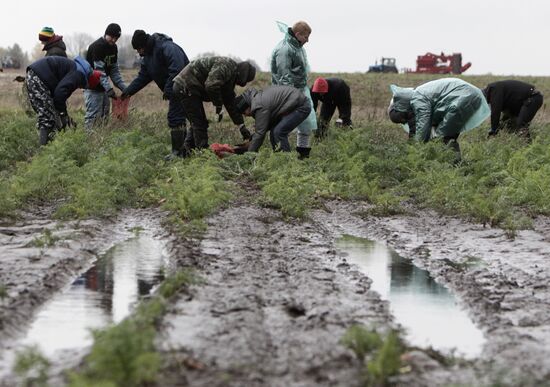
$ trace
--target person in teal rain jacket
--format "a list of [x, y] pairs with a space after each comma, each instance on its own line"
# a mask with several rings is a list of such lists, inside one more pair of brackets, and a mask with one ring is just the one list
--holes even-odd
[[[312, 30], [310, 26], [305, 22], [299, 21], [290, 28], [285, 23], [277, 22], [280, 31], [285, 34], [284, 38], [275, 48], [272, 53], [271, 62], [272, 85], [285, 85], [292, 86], [302, 91], [308, 98], [312, 108], [313, 104], [311, 98], [310, 91], [307, 85], [307, 77], [309, 69], [306, 53], [303, 47], [308, 41]], [[311, 149], [310, 140], [311, 132], [317, 130], [317, 123], [315, 111], [312, 110], [310, 114], [297, 128], [297, 145], [296, 150], [299, 154], [301, 158], [308, 158]]]
[[390, 86], [393, 96], [388, 112], [391, 122], [404, 124], [405, 129], [409, 131], [409, 137], [423, 142], [427, 142], [434, 137], [442, 137], [444, 143], [449, 145], [460, 155], [460, 149], [457, 139], [461, 133], [466, 132], [480, 125], [490, 114], [490, 109], [480, 89], [460, 79], [454, 78], [445, 78], [425, 83], [415, 88], [402, 88], [395, 85]]

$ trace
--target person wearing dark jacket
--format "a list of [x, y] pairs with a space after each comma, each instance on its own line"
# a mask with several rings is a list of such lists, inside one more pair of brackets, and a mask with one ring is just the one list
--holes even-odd
[[319, 137], [326, 136], [329, 123], [337, 107], [339, 115], [338, 125], [352, 127], [351, 114], [351, 99], [350, 88], [344, 80], [337, 78], [326, 78], [318, 77], [315, 81], [311, 89], [311, 94], [314, 112], [316, 109], [320, 100], [322, 103], [318, 125], [318, 132], [315, 134]]
[[255, 130], [247, 151], [258, 151], [261, 146], [268, 131], [270, 132], [270, 138], [273, 149], [288, 152], [292, 151], [287, 137], [294, 129], [306, 119], [311, 112], [311, 103], [309, 99], [301, 90], [291, 86], [271, 86], [263, 90], [257, 90], [253, 88], [248, 89], [244, 93], [237, 97], [236, 102], [237, 109], [244, 115], [254, 117], [255, 121]]
[[537, 112], [542, 105], [543, 101], [543, 96], [533, 85], [523, 82], [515, 80], [502, 80], [490, 84], [482, 91], [491, 109], [491, 128], [489, 136], [497, 134], [502, 125], [508, 127], [513, 131], [517, 131], [528, 137], [529, 135], [529, 125]]
[[[94, 122], [108, 118], [110, 110], [110, 102], [109, 98], [117, 98], [116, 94], [114, 90], [114, 86], [123, 91], [126, 87], [121, 74], [118, 64], [118, 49], [116, 43], [121, 34], [121, 28], [117, 23], [112, 23], [107, 26], [103, 37], [99, 38], [88, 47], [86, 58], [92, 68], [102, 72], [100, 83], [95, 89], [88, 89], [84, 91], [86, 110], [84, 121], [86, 130], [91, 131]], [[109, 81], [109, 77], [113, 81], [113, 87]]]
[[71, 126], [72, 121], [68, 115], [66, 101], [76, 89], [89, 87], [94, 88], [98, 84], [101, 75], [99, 71], [94, 71], [84, 58], [77, 56], [74, 60], [57, 56], [49, 56], [38, 60], [27, 67], [26, 81], [29, 99], [31, 105], [38, 117], [37, 127], [40, 133], [40, 144], [45, 145], [51, 140], [56, 130]]
[[66, 50], [66, 46], [63, 41], [63, 37], [55, 34], [53, 28], [49, 27], [44, 27], [39, 34], [39, 40], [44, 46], [42, 50], [46, 52], [45, 56], [58, 56], [67, 57]]
[[177, 99], [173, 92], [173, 80], [189, 62], [187, 55], [181, 47], [174, 43], [172, 39], [166, 35], [157, 33], [151, 35], [142, 30], [136, 30], [133, 35], [131, 43], [133, 47], [142, 58], [142, 63], [138, 75], [124, 91], [121, 96], [124, 99], [129, 97], [135, 94], [142, 89], [152, 81], [154, 81], [163, 93], [163, 99], [169, 101], [169, 107], [167, 117], [169, 126], [171, 130], [172, 147], [173, 153], [167, 156], [169, 159], [175, 153], [182, 149], [176, 149], [175, 146], [183, 143], [185, 135], [185, 126], [186, 114], [182, 104]]
[[198, 59], [186, 66], [174, 80], [174, 92], [180, 98], [191, 124], [191, 128], [185, 139], [184, 156], [193, 148], [208, 148], [208, 122], [203, 105], [203, 101], [213, 102], [219, 123], [223, 117], [222, 105], [225, 107], [234, 124], [238, 126], [244, 140], [250, 139], [251, 135], [245, 126], [242, 115], [235, 108], [235, 85], [244, 86], [255, 78], [256, 68], [247, 61], [238, 63], [227, 57], [214, 56]]

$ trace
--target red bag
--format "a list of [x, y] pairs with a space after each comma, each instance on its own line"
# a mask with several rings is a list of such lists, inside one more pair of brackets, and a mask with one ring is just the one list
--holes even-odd
[[227, 144], [214, 143], [210, 145], [210, 149], [219, 157], [217, 158], [222, 158], [228, 155], [228, 154], [232, 154], [235, 152], [234, 151], [233, 147], [228, 144]]
[[123, 121], [126, 121], [128, 118], [128, 110], [130, 99], [130, 98], [123, 99], [121, 98], [115, 98], [117, 99], [112, 99], [112, 114], [113, 118]]

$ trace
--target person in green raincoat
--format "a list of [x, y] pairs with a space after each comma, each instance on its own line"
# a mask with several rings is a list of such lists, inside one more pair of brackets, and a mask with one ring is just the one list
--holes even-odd
[[490, 114], [490, 109], [480, 89], [458, 78], [444, 78], [425, 83], [415, 88], [402, 88], [395, 85], [390, 86], [393, 98], [387, 111], [392, 122], [404, 124], [405, 130], [409, 131], [409, 137], [419, 141], [426, 142], [435, 137], [442, 137], [444, 143], [449, 145], [460, 157], [460, 148], [457, 140], [460, 134], [468, 131], [480, 125]]
[[[312, 29], [305, 21], [299, 21], [290, 28], [285, 23], [277, 22], [280, 31], [284, 33], [284, 38], [275, 48], [272, 53], [271, 62], [272, 85], [285, 85], [292, 86], [302, 91], [308, 98], [312, 108], [313, 104], [311, 97], [310, 91], [307, 85], [307, 77], [309, 70], [309, 66], [305, 50], [303, 46], [308, 42]], [[296, 150], [299, 154], [301, 158], [308, 158], [311, 150], [310, 139], [312, 132], [317, 130], [317, 123], [315, 111], [312, 109], [310, 115], [297, 127], [297, 145]]]

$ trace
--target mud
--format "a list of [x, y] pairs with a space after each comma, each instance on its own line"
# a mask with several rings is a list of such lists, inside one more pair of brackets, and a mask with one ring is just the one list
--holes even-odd
[[[398, 327], [387, 302], [371, 289], [371, 281], [336, 248], [336, 240], [345, 234], [385, 243], [429, 272], [437, 281], [453, 291], [486, 339], [480, 357], [474, 362], [444, 359], [429, 349], [413, 348], [403, 356], [407, 369], [393, 381], [401, 385], [429, 386], [446, 385], [548, 385], [550, 374], [550, 326], [548, 278], [550, 274], [550, 221], [545, 218], [536, 219], [534, 230], [522, 231], [511, 241], [503, 231], [424, 211], [409, 216], [367, 217], [368, 204], [334, 201], [313, 212], [307, 221], [284, 221], [277, 211], [239, 202], [208, 219], [208, 230], [201, 240], [170, 237], [170, 253], [176, 265], [194, 268], [203, 281], [180, 296], [163, 319], [157, 345], [165, 361], [158, 385], [223, 386], [260, 386], [361, 385], [361, 365], [350, 350], [339, 343], [348, 326], [359, 323], [385, 330]], [[51, 221], [49, 212], [25, 217], [25, 221], [0, 227], [0, 282], [6, 290], [0, 305], [1, 328], [0, 347], [6, 348], [39, 305], [90, 265], [94, 257], [130, 235], [132, 227], [144, 222], [163, 232], [158, 220], [165, 216], [153, 210], [127, 212], [112, 220], [58, 223]], [[58, 240], [50, 247], [33, 247], [31, 242], [43, 237], [47, 227]]]
[[[362, 386], [361, 365], [352, 352], [339, 343], [347, 328], [354, 324], [362, 324], [384, 330], [397, 327], [386, 302], [375, 292], [370, 290], [371, 280], [347, 262], [345, 255], [337, 251], [334, 245], [342, 230], [323, 224], [330, 219], [329, 214], [316, 213], [311, 220], [303, 222], [284, 222], [277, 211], [245, 205], [241, 205], [225, 210], [208, 220], [208, 230], [195, 253], [203, 283], [193, 288], [173, 306], [165, 318], [162, 339], [158, 342], [168, 364], [163, 373], [162, 385], [217, 386], [323, 386], [327, 385]], [[414, 351], [406, 357], [405, 365], [414, 366], [414, 371], [401, 379], [405, 384], [413, 381], [417, 385], [442, 385], [458, 382], [468, 383], [474, 380], [473, 372], [460, 367], [445, 367], [422, 351]], [[356, 218], [350, 224], [362, 229], [361, 220]]]
[[367, 204], [334, 201], [317, 211], [306, 222], [284, 222], [276, 211], [244, 205], [225, 210], [210, 219], [208, 231], [194, 255], [195, 264], [204, 281], [174, 305], [164, 321], [164, 334], [158, 344], [169, 364], [163, 373], [163, 384], [201, 386], [229, 385], [233, 386], [332, 385], [352, 386], [361, 384], [360, 366], [351, 353], [338, 342], [346, 328], [355, 323], [388, 328], [397, 326], [387, 304], [370, 287], [372, 282], [334, 248], [337, 239], [346, 234], [385, 243], [429, 272], [437, 281], [453, 291], [486, 340], [479, 358], [473, 361], [442, 357], [428, 348], [412, 349], [402, 357], [408, 370], [393, 380], [400, 385], [546, 385], [550, 369], [547, 283], [550, 267], [548, 262], [550, 221], [542, 218], [537, 220], [535, 230], [519, 232], [514, 241], [508, 238], [506, 232], [425, 211], [411, 216], [363, 217], [369, 208]]
[[350, 234], [380, 241], [389, 245], [402, 255], [413, 259], [416, 264], [426, 269], [441, 283], [453, 290], [459, 297], [475, 323], [484, 333], [486, 340], [482, 353], [475, 367], [477, 374], [476, 385], [498, 382], [503, 385], [537, 386], [550, 384], [550, 317], [549, 313], [550, 241], [549, 237], [550, 223], [547, 218], [536, 219], [534, 230], [519, 231], [515, 239], [509, 239], [503, 230], [485, 227], [427, 211], [418, 212], [410, 216], [396, 216], [384, 218], [362, 217], [368, 208], [354, 203], [331, 202], [327, 205], [328, 211], [316, 211], [312, 218], [324, 225], [331, 234]]
[[[62, 288], [68, 286], [81, 273], [87, 270], [98, 257], [114, 245], [135, 235], [136, 230], [141, 228], [154, 229], [157, 234], [162, 231], [159, 221], [166, 215], [152, 211], [127, 211], [115, 218], [108, 220], [93, 220], [69, 222], [56, 222], [51, 220], [51, 214], [48, 209], [41, 212], [22, 214], [21, 220], [13, 223], [5, 223], [0, 226], [0, 284], [3, 288], [4, 296], [0, 302], [0, 368], [3, 380], [0, 385], [11, 385], [5, 380], [8, 370], [4, 369], [12, 362], [14, 349], [30, 326], [39, 308]], [[79, 349], [62, 356], [67, 359], [52, 359], [55, 367], [61, 368], [76, 364], [85, 352]], [[75, 332], [67, 332], [69, 338]], [[52, 336], [42, 340], [53, 340]], [[164, 238], [172, 239], [165, 233]]]

